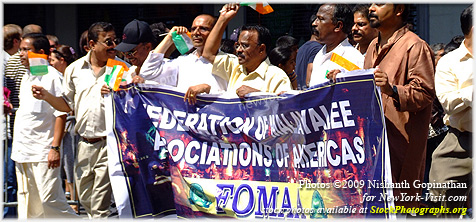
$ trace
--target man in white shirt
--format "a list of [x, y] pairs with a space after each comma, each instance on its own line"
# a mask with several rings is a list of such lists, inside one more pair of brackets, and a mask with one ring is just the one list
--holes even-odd
[[81, 204], [91, 218], [105, 218], [110, 214], [111, 194], [112, 192], [108, 172], [108, 162], [106, 137], [105, 110], [104, 99], [101, 95], [101, 88], [104, 83], [104, 76], [108, 59], [116, 59], [116, 51], [114, 48], [117, 44], [115, 30], [111, 23], [104, 22], [96, 22], [89, 27], [88, 34], [88, 38], [90, 50], [87, 55], [74, 62], [67, 67], [64, 75], [63, 88], [64, 91], [61, 97], [53, 95], [40, 86], [32, 86], [33, 95], [38, 99], [44, 100], [51, 104], [57, 110], [68, 112], [74, 110], [77, 121], [75, 127], [75, 131], [79, 134], [81, 138], [78, 143], [76, 160], [75, 165], [75, 173], [76, 183]]
[[[37, 76], [28, 71], [22, 79], [19, 96], [20, 104], [14, 125], [14, 133], [11, 158], [16, 162], [16, 169], [18, 188], [18, 219], [35, 218], [73, 218], [78, 217], [68, 204], [62, 188], [62, 182], [60, 176], [60, 146], [65, 125], [66, 113], [57, 111], [46, 102], [33, 97], [30, 90], [33, 84], [40, 85], [47, 91], [53, 95], [60, 96], [62, 92], [61, 87], [61, 74], [49, 65], [47, 75]], [[28, 51], [40, 54], [50, 54], [48, 39], [42, 34], [32, 33], [23, 37], [20, 46], [20, 54], [21, 62], [28, 70], [30, 66]]]
[[[161, 84], [176, 86], [179, 91], [186, 92], [189, 87], [202, 83], [206, 83], [211, 86], [208, 92], [221, 92], [226, 90], [227, 86], [227, 81], [217, 76], [212, 75], [212, 64], [207, 60], [202, 57], [203, 48], [212, 29], [217, 20], [211, 15], [203, 14], [196, 17], [193, 22], [190, 30], [193, 47], [192, 51], [181, 56], [175, 59], [169, 60], [165, 59], [164, 55], [170, 47], [173, 47], [172, 33], [175, 31], [179, 34], [183, 34], [188, 32], [187, 28], [180, 26], [173, 27], [168, 34], [156, 48], [153, 52], [151, 52], [145, 61], [140, 72], [140, 76], [146, 80], [151, 80]], [[140, 82], [135, 79], [134, 82]]]
[[325, 4], [321, 6], [316, 14], [317, 17], [313, 24], [316, 26], [317, 32], [317, 41], [322, 44], [325, 44], [316, 55], [313, 62], [313, 68], [309, 85], [312, 86], [329, 81], [326, 76], [331, 71], [336, 69], [350, 71], [362, 68], [364, 61], [364, 56], [348, 42], [347, 38], [351, 31], [353, 24], [353, 13], [347, 4]]
[[437, 64], [435, 76], [435, 82], [436, 94], [445, 112], [444, 121], [450, 129], [446, 136], [433, 153], [429, 179], [429, 183], [446, 183], [451, 181], [459, 185], [463, 185], [467, 188], [430, 189], [431, 194], [438, 197], [445, 196], [441, 202], [441, 207], [450, 208], [450, 212], [443, 215], [447, 217], [459, 217], [462, 213], [453, 214], [451, 209], [465, 207], [467, 207], [467, 201], [461, 201], [457, 199], [452, 200], [448, 198], [465, 196], [469, 198], [468, 202], [471, 203], [472, 171], [472, 101], [474, 92], [473, 77], [473, 69], [474, 61], [472, 53], [472, 35], [474, 27], [472, 23], [472, 6], [470, 6], [463, 11], [460, 18], [462, 30], [465, 38], [460, 47], [442, 57]]

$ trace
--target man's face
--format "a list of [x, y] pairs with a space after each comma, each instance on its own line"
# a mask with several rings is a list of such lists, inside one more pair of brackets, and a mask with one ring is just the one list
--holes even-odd
[[116, 40], [116, 36], [114, 31], [110, 31], [106, 32], [101, 32], [99, 33], [97, 42], [91, 41], [90, 40], [91, 49], [95, 54], [98, 59], [102, 62], [106, 62], [108, 58], [109, 59], [114, 59], [116, 55], [116, 50], [113, 48], [115, 48], [117, 43]]
[[203, 48], [206, 40], [208, 37], [212, 28], [213, 28], [213, 24], [214, 18], [210, 17], [212, 16], [201, 15], [201, 16], [196, 17], [192, 24], [191, 29], [191, 35], [193, 44], [195, 48]]
[[21, 41], [19, 51], [20, 49], [20, 58], [21, 64], [25, 66], [27, 68], [29, 68], [28, 53], [28, 51], [36, 52], [36, 50], [34, 46], [33, 45], [33, 40], [29, 38], [25, 38]]
[[355, 12], [354, 15], [354, 24], [352, 28], [352, 34], [354, 41], [358, 43], [365, 44], [370, 43], [371, 40], [377, 36], [377, 32], [379, 32], [375, 29], [370, 27], [368, 19], [361, 13], [359, 12]]
[[377, 28], [381, 26], [386, 23], [389, 19], [395, 16], [395, 6], [396, 5], [387, 3], [388, 4], [377, 4], [373, 3], [369, 9], [370, 26], [373, 28]]
[[246, 30], [241, 32], [238, 40], [235, 44], [236, 54], [238, 58], [240, 64], [246, 67], [251, 67], [262, 62], [262, 56], [266, 47], [262, 44], [258, 44], [258, 35], [257, 31]]
[[151, 43], [140, 43], [133, 49], [125, 53], [123, 53], [124, 55], [129, 61], [132, 65], [138, 66], [142, 66], [142, 65], [147, 57], [151, 49]]
[[316, 14], [317, 17], [313, 24], [311, 25], [316, 26], [317, 36], [317, 41], [322, 44], [326, 44], [330, 41], [332, 41], [333, 37], [334, 30], [337, 26], [332, 22], [334, 11], [334, 6], [330, 5], [322, 5]]

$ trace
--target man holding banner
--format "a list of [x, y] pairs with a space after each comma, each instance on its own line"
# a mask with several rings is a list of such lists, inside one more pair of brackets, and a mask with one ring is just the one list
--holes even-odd
[[[379, 36], [370, 43], [365, 59], [364, 68], [374, 68], [375, 84], [381, 88], [383, 110], [385, 114], [385, 120], [389, 143], [393, 182], [398, 183], [405, 181], [412, 185], [407, 189], [393, 189], [395, 196], [405, 193], [409, 196], [414, 196], [421, 193], [421, 188], [413, 187], [413, 182], [417, 180], [423, 181], [425, 165], [426, 146], [432, 103], [435, 97], [434, 64], [433, 54], [427, 43], [407, 28], [406, 23], [409, 13], [408, 5], [398, 4], [373, 4], [370, 8], [370, 26], [379, 30]], [[414, 201], [396, 202], [396, 205], [401, 205], [405, 207], [419, 207], [419, 200]]]
[[[227, 25], [236, 14], [240, 7], [238, 4], [227, 4], [222, 9], [215, 26], [212, 30], [203, 50], [203, 57], [213, 63], [213, 74], [229, 81], [227, 91], [236, 93], [239, 97], [243, 97], [248, 93], [261, 91], [275, 93], [291, 90], [290, 81], [285, 72], [279, 68], [270, 64], [267, 55], [272, 48], [270, 31], [266, 28], [261, 26], [242, 26], [240, 34], [237, 43], [235, 43], [236, 55], [223, 53], [220, 52], [217, 54], [224, 31]], [[196, 94], [204, 92], [204, 88], [194, 88], [190, 87], [185, 96], [194, 103]]]
[[201, 14], [194, 19], [190, 31], [190, 35], [193, 47], [192, 49], [175, 59], [168, 60], [164, 58], [165, 54], [170, 48], [174, 46], [173, 36], [180, 38], [185, 35], [187, 39], [189, 30], [185, 27], [181, 26], [174, 26], [162, 41], [148, 56], [144, 62], [139, 76], [135, 77], [132, 82], [136, 83], [143, 82], [143, 79], [157, 82], [159, 84], [175, 86], [181, 91], [185, 92], [189, 87], [198, 83], [207, 83], [209, 88], [203, 91], [217, 93], [226, 90], [227, 86], [227, 80], [211, 74], [211, 63], [202, 57], [203, 48], [213, 27], [217, 21], [213, 16], [206, 14]]
[[66, 113], [57, 111], [44, 101], [35, 99], [30, 92], [31, 86], [35, 84], [40, 85], [48, 92], [57, 96], [61, 95], [61, 74], [51, 66], [49, 66], [47, 60], [50, 49], [48, 39], [42, 33], [31, 33], [24, 36], [20, 45], [20, 62], [29, 70], [22, 78], [19, 97], [21, 102], [16, 115], [11, 159], [15, 161], [18, 186], [18, 219], [35, 218], [73, 218], [77, 217], [74, 211], [68, 204], [62, 188], [62, 182], [60, 176], [60, 146], [66, 119]]
[[311, 75], [309, 86], [311, 86], [328, 81], [326, 75], [331, 71], [335, 69], [344, 69], [347, 71], [357, 70], [363, 67], [364, 56], [348, 42], [347, 36], [350, 34], [353, 23], [353, 15], [351, 10], [347, 4], [324, 4], [319, 9], [316, 15], [317, 17], [313, 24], [316, 28], [317, 40], [320, 44], [325, 44], [316, 55], [313, 62], [313, 69]]
[[91, 49], [87, 55], [77, 60], [67, 67], [63, 84], [64, 91], [62, 98], [47, 92], [42, 86], [33, 86], [32, 89], [35, 98], [44, 100], [51, 104], [57, 110], [68, 112], [74, 110], [77, 121], [75, 130], [81, 137], [77, 149], [77, 159], [75, 163], [75, 175], [78, 192], [81, 203], [90, 218], [103, 218], [108, 216], [110, 212], [109, 208], [111, 203], [111, 189], [108, 171], [108, 162], [106, 138], [105, 109], [104, 99], [101, 95], [101, 88], [104, 83], [104, 77], [108, 59], [115, 60], [116, 52], [115, 47], [117, 43], [114, 28], [111, 23], [103, 22], [98, 22], [91, 25], [88, 31], [89, 44]]

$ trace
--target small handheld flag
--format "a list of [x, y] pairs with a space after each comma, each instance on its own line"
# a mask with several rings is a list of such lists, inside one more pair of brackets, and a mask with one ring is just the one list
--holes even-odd
[[30, 69], [31, 74], [35, 76], [40, 76], [48, 74], [48, 56], [45, 54], [39, 54], [29, 51], [28, 52], [28, 57]]
[[268, 14], [274, 11], [270, 5], [266, 2], [263, 2], [259, 3], [240, 3], [240, 6], [248, 6], [252, 8], [258, 12], [258, 13], [263, 14]]
[[172, 33], [172, 39], [178, 51], [182, 54], [184, 54], [194, 47], [191, 39], [191, 34], [192, 33], [188, 32], [185, 34], [177, 34], [177, 32], [175, 31], [173, 32]]
[[129, 69], [125, 63], [123, 62], [112, 59], [108, 59], [106, 66], [105, 77], [105, 83], [115, 91], [117, 91], [122, 81], [126, 81], [123, 78], [124, 72], [127, 72]]
[[339, 65], [345, 69], [349, 71], [357, 70], [361, 68], [359, 67], [353, 63], [341, 56], [335, 53], [332, 53], [331, 58], [330, 60], [334, 62]]

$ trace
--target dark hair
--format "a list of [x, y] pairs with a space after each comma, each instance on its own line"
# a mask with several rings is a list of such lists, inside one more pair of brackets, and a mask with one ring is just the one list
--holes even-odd
[[[406, 24], [408, 23], [408, 19], [410, 14], [410, 10], [411, 4], [399, 4], [405, 6], [404, 7], [404, 11], [402, 13], [402, 17], [401, 15], [403, 23]], [[396, 10], [396, 7], [398, 4], [394, 4], [394, 10]]]
[[266, 53], [269, 54], [272, 48], [272, 40], [270, 32], [266, 27], [259, 25], [245, 25], [240, 28], [240, 35], [242, 31], [256, 31], [258, 34], [258, 45], [260, 44], [264, 44], [266, 47]]
[[345, 34], [349, 34], [351, 31], [352, 27], [354, 23], [353, 20], [353, 14], [350, 8], [347, 4], [333, 4], [332, 6], [334, 7], [333, 24], [337, 24], [338, 21], [341, 21], [343, 25], [342, 29]]
[[463, 11], [460, 17], [461, 27], [462, 31], [464, 35], [468, 35], [473, 25], [472, 24], [472, 5], [470, 5], [470, 6], [463, 10]]
[[284, 65], [291, 57], [293, 51], [292, 50], [290, 47], [277, 47], [273, 49], [272, 49], [268, 56], [271, 64], [277, 66], [280, 64]]
[[309, 25], [309, 30], [311, 35], [315, 34], [313, 27], [313, 24], [316, 19], [317, 19], [317, 15], [315, 14], [318, 12], [314, 12], [311, 16], [310, 18]]
[[369, 19], [369, 9], [371, 5], [369, 4], [356, 4], [353, 9], [353, 14], [355, 14], [357, 12], [361, 13], [365, 18], [367, 18], [368, 21]]
[[235, 41], [234, 41], [230, 39], [223, 39], [221, 42], [220, 50], [223, 52], [231, 54], [235, 54], [235, 49], [234, 47]]
[[442, 55], [442, 56], [445, 55], [450, 52], [456, 49], [460, 46], [464, 39], [464, 36], [460, 35], [456, 36], [454, 36], [448, 44], [444, 47], [444, 51]]
[[49, 55], [50, 53], [50, 46], [49, 41], [46, 36], [40, 33], [29, 33], [25, 35], [24, 34], [23, 39], [28, 39], [26, 38], [33, 40], [32, 43], [32, 44], [37, 52], [38, 51], [42, 49], [44, 50], [44, 54]]
[[88, 30], [88, 41], [91, 40], [92, 40], [95, 42], [97, 42], [99, 35], [100, 32], [105, 32], [114, 31], [114, 28], [112, 24], [111, 23], [103, 22], [97, 22], [93, 24], [92, 24]]
[[86, 30], [81, 34], [79, 42], [79, 48], [80, 56], [83, 56], [87, 54], [87, 51], [85, 51], [84, 46], [87, 46], [89, 49], [88, 34], [88, 30]]
[[153, 36], [155, 40], [152, 47], [154, 48], [164, 39], [166, 35], [161, 35], [168, 32], [168, 28], [166, 26], [163, 22], [157, 22], [159, 23], [154, 23], [150, 25], [150, 27], [152, 31]]
[[436, 56], [436, 54], [439, 50], [444, 49], [445, 45], [446, 44], [440, 43], [437, 43], [430, 45], [430, 47], [432, 50], [435, 56]]
[[276, 41], [276, 47], [287, 47], [289, 48], [293, 46], [298, 46], [298, 41], [297, 39], [293, 37], [288, 35], [283, 35], [285, 36], [280, 36]]
[[75, 61], [77, 58], [77, 53], [75, 53], [74, 49], [71, 47], [67, 45], [61, 45], [51, 52], [54, 54], [59, 58], [64, 58], [64, 59], [67, 64], [68, 65]]
[[4, 48], [5, 50], [9, 50], [13, 48], [13, 45], [14, 39], [21, 40], [21, 37], [22, 31], [21, 27], [15, 24], [8, 24], [3, 27], [4, 33]]

